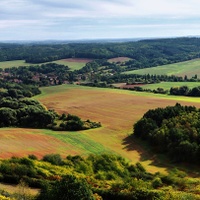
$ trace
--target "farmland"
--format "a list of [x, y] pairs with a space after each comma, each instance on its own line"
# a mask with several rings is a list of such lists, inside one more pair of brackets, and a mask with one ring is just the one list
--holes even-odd
[[185, 77], [183, 76], [187, 75], [189, 79], [196, 75], [199, 77], [200, 77], [200, 59], [195, 59], [193, 60], [182, 62], [171, 64], [160, 66], [149, 68], [142, 69], [129, 71], [125, 72], [127, 74], [139, 74], [143, 75], [147, 74], [154, 75], [173, 75]]
[[142, 146], [139, 141], [133, 140], [130, 137], [132, 130], [133, 123], [140, 119], [147, 110], [158, 107], [164, 107], [168, 105], [174, 105], [177, 101], [182, 104], [193, 105], [200, 107], [200, 104], [197, 98], [179, 97], [161, 95], [157, 95], [145, 93], [138, 93], [130, 91], [111, 89], [104, 89], [78, 86], [74, 85], [60, 85], [62, 86], [46, 87], [42, 88], [42, 94], [35, 97], [37, 99], [50, 109], [54, 109], [59, 113], [69, 113], [77, 115], [86, 120], [88, 119], [102, 123], [102, 127], [100, 128], [77, 132], [59, 132], [42, 129], [43, 130], [33, 129], [23, 129], [9, 128], [1, 129], [0, 133], [1, 139], [0, 149], [2, 158], [5, 158], [13, 156], [24, 156], [28, 154], [34, 154], [41, 158], [44, 155], [50, 153], [58, 153], [64, 156], [69, 154], [74, 155], [87, 155], [91, 153], [100, 154], [98, 153], [109, 152], [119, 154], [134, 163], [140, 161], [150, 172], [160, 171], [164, 172], [168, 166], [164, 163], [161, 164], [159, 160], [150, 152]]
[[154, 90], [158, 88], [163, 88], [165, 90], [170, 90], [171, 87], [175, 87], [188, 86], [188, 88], [192, 89], [192, 88], [200, 86], [200, 83], [198, 82], [162, 82], [158, 83], [150, 84], [132, 85], [126, 85], [126, 83], [124, 83], [112, 84], [116, 87], [125, 88], [130, 88], [136, 86], [142, 87], [144, 89], [149, 89]]
[[[105, 151], [110, 151], [121, 155], [133, 162], [142, 161], [149, 171], [158, 171], [156, 170], [164, 171], [166, 166], [165, 164], [158, 168], [152, 165], [155, 157], [151, 153], [144, 150], [138, 141], [132, 141], [129, 137], [132, 132], [132, 125], [149, 109], [159, 107], [164, 107], [168, 105], [174, 105], [177, 101], [183, 104], [200, 106], [198, 99], [185, 97], [179, 97], [160, 95], [150, 95], [147, 93], [137, 93], [123, 90], [105, 89], [101, 89], [77, 86], [73, 85], [64, 85], [48, 88], [42, 88], [42, 94], [36, 97], [39, 100], [50, 109], [55, 109], [58, 113], [68, 112], [79, 116], [84, 119], [90, 119], [94, 121], [100, 121], [103, 126], [102, 128], [89, 130], [80, 132], [81, 135], [78, 134], [70, 135], [75, 141], [78, 138], [77, 144], [73, 143], [68, 139], [63, 142], [74, 145], [73, 149], [77, 148], [82, 140], [81, 136], [82, 135], [89, 140], [95, 141], [99, 143], [101, 148], [94, 153], [99, 153]], [[80, 147], [78, 151], [82, 154], [93, 153], [93, 152], [89, 143], [87, 147]], [[66, 150], [66, 154], [71, 153], [71, 150]], [[79, 98], [76, 98], [78, 94]]]
[[[69, 67], [71, 71], [80, 69], [84, 66], [85, 66], [86, 63], [91, 61], [91, 59], [61, 59], [63, 60], [52, 61], [52, 63], [54, 63], [67, 66]], [[0, 68], [2, 69], [14, 67], [24, 66], [39, 65], [37, 64], [26, 63], [25, 60], [15, 60], [13, 61], [8, 61], [0, 62]]]

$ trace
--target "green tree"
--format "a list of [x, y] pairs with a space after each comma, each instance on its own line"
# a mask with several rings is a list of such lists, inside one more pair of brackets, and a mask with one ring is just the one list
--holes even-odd
[[41, 191], [37, 199], [38, 200], [57, 200], [55, 199], [62, 200], [94, 200], [93, 194], [89, 186], [85, 180], [76, 178], [76, 177], [72, 175], [70, 175], [63, 177], [60, 181], [56, 181], [54, 185], [46, 185]]

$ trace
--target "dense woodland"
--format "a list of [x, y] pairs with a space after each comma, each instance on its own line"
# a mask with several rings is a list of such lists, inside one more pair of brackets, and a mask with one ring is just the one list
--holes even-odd
[[171, 160], [177, 162], [183, 162], [194, 163], [199, 165], [200, 147], [200, 110], [192, 106], [182, 106], [178, 103], [174, 106], [169, 106], [165, 108], [159, 108], [152, 110], [147, 111], [144, 115], [134, 126], [134, 136], [135, 136], [147, 141], [150, 144], [151, 148], [157, 152], [167, 154]]

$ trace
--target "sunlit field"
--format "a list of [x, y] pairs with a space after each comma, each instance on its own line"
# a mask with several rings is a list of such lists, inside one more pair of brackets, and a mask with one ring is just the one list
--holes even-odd
[[188, 78], [191, 78], [197, 75], [199, 79], [200, 75], [200, 59], [196, 59], [194, 60], [193, 60], [182, 62], [166, 65], [155, 67], [142, 69], [138, 70], [134, 70], [125, 72], [125, 74], [139, 74], [143, 75], [147, 74], [154, 75], [173, 75], [180, 76], [184, 77], [186, 74]]

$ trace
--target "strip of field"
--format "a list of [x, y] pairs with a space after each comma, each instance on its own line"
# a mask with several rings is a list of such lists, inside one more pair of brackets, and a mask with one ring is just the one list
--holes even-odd
[[173, 75], [180, 76], [184, 77], [186, 74], [188, 78], [191, 78], [195, 76], [196, 74], [199, 78], [200, 76], [200, 59], [194, 59], [196, 60], [192, 60], [178, 63], [165, 65], [156, 67], [142, 69], [138, 70], [134, 70], [125, 72], [125, 74], [139, 74], [143, 75], [147, 74], [154, 75]]
[[123, 62], [128, 61], [133, 59], [126, 57], [117, 57], [115, 58], [109, 59], [108, 62], [115, 63], [119, 62]]
[[7, 68], [15, 67], [24, 66], [29, 66], [34, 64], [32, 64], [26, 63], [25, 60], [16, 60], [14, 61], [8, 61], [0, 62], [0, 68], [4, 69]]
[[65, 65], [69, 67], [71, 71], [78, 70], [85, 66], [86, 64], [87, 63], [93, 60], [91, 59], [86, 59], [72, 58], [74, 59], [70, 58], [68, 59], [64, 59], [56, 61], [53, 61], [53, 63], [55, 63]]
[[[86, 59], [72, 58], [74, 59], [70, 58], [69, 59], [65, 59], [54, 61], [51, 62], [54, 63], [64, 65], [69, 67], [71, 71], [78, 70], [85, 66], [86, 63], [91, 61], [91, 59]], [[23, 66], [37, 65], [39, 64], [34, 64], [26, 63], [25, 60], [17, 60], [13, 61], [8, 61], [0, 62], [0, 68], [4, 69], [7, 68]], [[46, 63], [41, 63], [44, 64]], [[39, 65], [41, 65], [40, 63]]]
[[200, 86], [200, 82], [160, 82], [162, 83], [148, 84], [140, 84], [126, 85], [126, 83], [122, 83], [112, 84], [116, 87], [123, 88], [132, 88], [137, 86], [138, 87], [144, 88], [145, 89], [149, 89], [153, 90], [159, 88], [163, 88], [165, 90], [170, 90], [171, 87], [177, 87], [186, 86], [191, 89], [195, 87], [196, 87]]
[[42, 94], [35, 97], [48, 107], [50, 109], [54, 109], [60, 113], [69, 113], [77, 115], [84, 119], [89, 119], [93, 121], [101, 122], [103, 126], [100, 128], [77, 132], [59, 132], [47, 130], [8, 128], [0, 129], [0, 157], [5, 158], [13, 156], [23, 156], [31, 154], [34, 154], [40, 158], [45, 154], [54, 153], [59, 153], [64, 157], [70, 154], [74, 155], [78, 154], [83, 155], [87, 155], [94, 152], [95, 154], [107, 152], [117, 153], [126, 158], [134, 163], [140, 161], [149, 171], [154, 172], [158, 171], [162, 172], [166, 171], [167, 164], [159, 159], [138, 141], [131, 138], [133, 123], [137, 121], [147, 110], [158, 107], [164, 107], [168, 105], [173, 105], [177, 102], [182, 104], [193, 105], [200, 107], [200, 103], [198, 98], [180, 97], [161, 95], [156, 95], [142, 92], [138, 93], [124, 90], [108, 89], [95, 88], [72, 85], [59, 85], [61, 86], [48, 87], [42, 88]]

